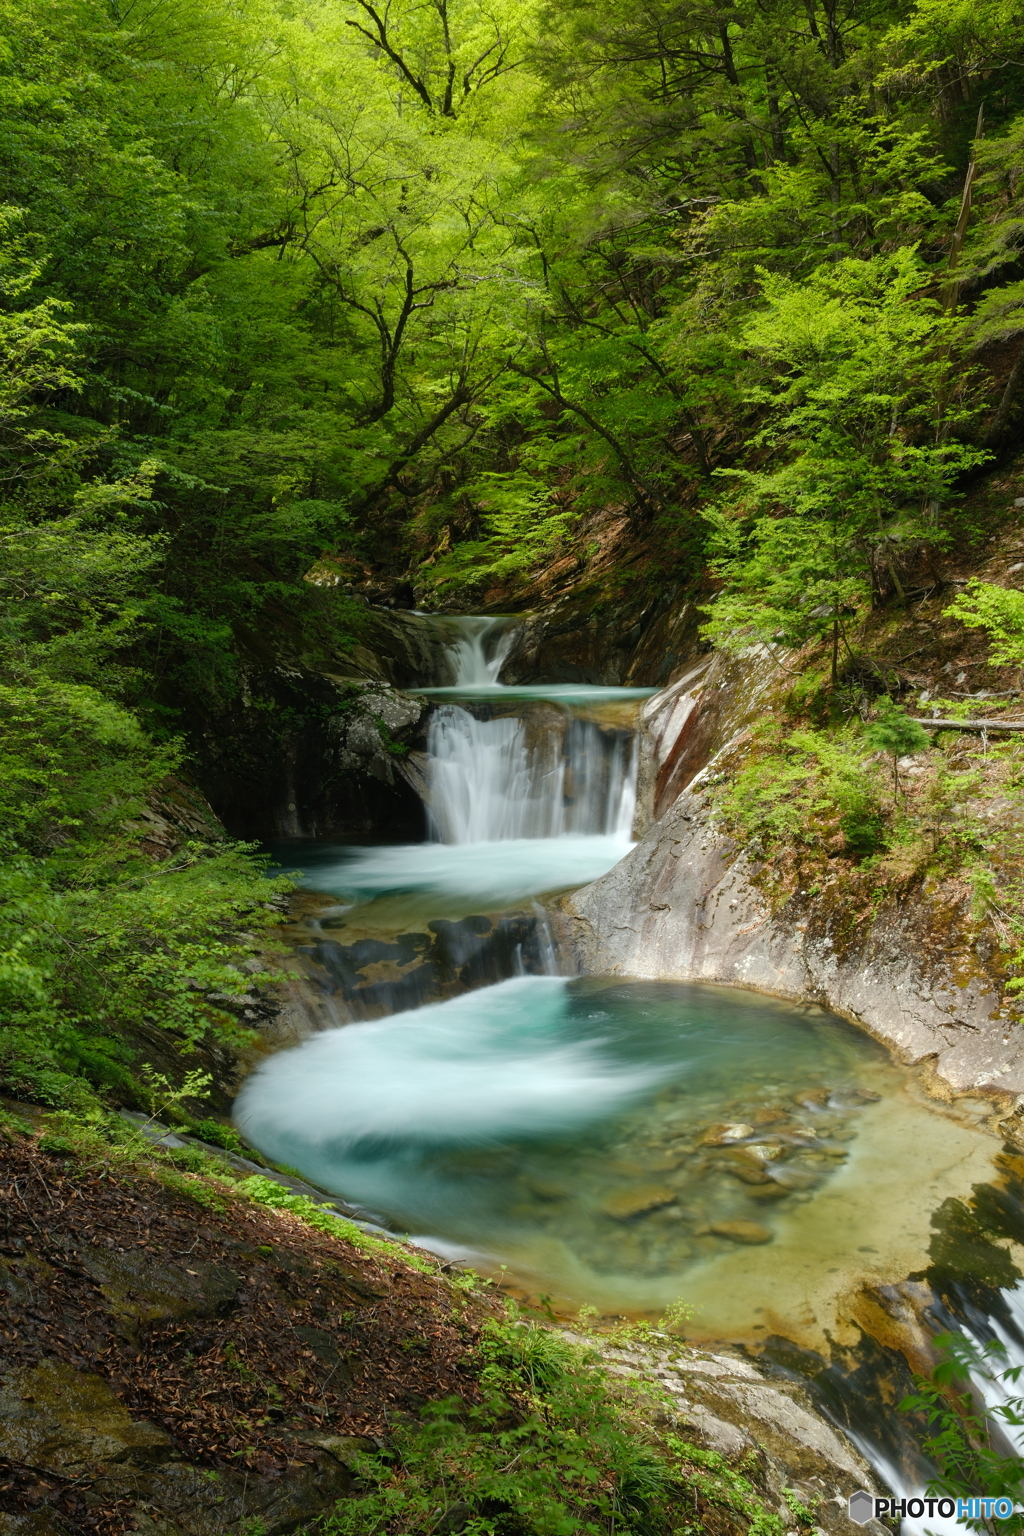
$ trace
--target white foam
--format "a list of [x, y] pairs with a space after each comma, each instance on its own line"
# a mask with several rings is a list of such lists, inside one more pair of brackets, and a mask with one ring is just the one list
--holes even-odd
[[260, 1148], [286, 1163], [299, 1145], [305, 1149], [304, 1167], [329, 1147], [334, 1154], [366, 1141], [475, 1142], [510, 1133], [558, 1131], [599, 1118], [661, 1079], [663, 1068], [627, 1067], [602, 1050], [600, 1039], [566, 1042], [559, 1033], [568, 983], [561, 977], [521, 977], [386, 1019], [327, 1031], [265, 1062], [245, 1083], [236, 1106], [235, 1120]]
[[633, 845], [629, 837], [618, 833], [453, 844], [427, 843], [349, 849], [333, 866], [320, 856], [302, 883], [361, 903], [383, 895], [402, 893], [432, 893], [442, 898], [468, 898], [486, 910], [511, 905], [543, 893], [586, 884], [604, 874], [629, 852]]

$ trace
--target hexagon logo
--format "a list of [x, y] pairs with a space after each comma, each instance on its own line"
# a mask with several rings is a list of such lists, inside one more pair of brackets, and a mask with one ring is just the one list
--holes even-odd
[[872, 1495], [864, 1491], [858, 1491], [849, 1496], [849, 1516], [855, 1523], [863, 1525], [874, 1518], [874, 1499]]

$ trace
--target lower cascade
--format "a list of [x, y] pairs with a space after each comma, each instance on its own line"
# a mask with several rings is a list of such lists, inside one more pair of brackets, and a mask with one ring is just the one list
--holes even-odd
[[835, 1300], [863, 1268], [880, 1280], [919, 1264], [928, 1247], [930, 1211], [988, 1171], [987, 1141], [917, 1102], [883, 1050], [841, 1020], [758, 997], [679, 983], [529, 976], [393, 1017], [320, 1034], [250, 1077], [237, 1106], [238, 1124], [271, 1157], [302, 1169], [375, 1219], [418, 1234], [417, 1241], [495, 1272], [501, 1264], [570, 1311], [588, 1303], [607, 1313], [664, 1309], [682, 1297], [697, 1307], [691, 1327], [703, 1338], [747, 1338], [798, 1330], [804, 1347], [820, 1349], [836, 1325]]
[[621, 731], [608, 735], [594, 721], [556, 717], [530, 738], [527, 721], [513, 716], [479, 719], [466, 709], [451, 704], [434, 711], [429, 726], [427, 772], [431, 829], [437, 842], [459, 845], [512, 840], [589, 836], [629, 839], [635, 810], [636, 746]]

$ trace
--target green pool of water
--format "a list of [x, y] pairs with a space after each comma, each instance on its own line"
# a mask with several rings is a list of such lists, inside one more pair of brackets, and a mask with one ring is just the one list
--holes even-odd
[[930, 1214], [944, 1198], [991, 1174], [992, 1141], [922, 1099], [909, 1075], [866, 1035], [834, 1016], [735, 990], [671, 982], [524, 977], [379, 1021], [326, 1032], [272, 1059], [247, 1082], [236, 1118], [256, 1145], [389, 1225], [568, 1309], [587, 1303], [602, 1311], [653, 1312], [682, 1297], [697, 1306], [697, 1332], [743, 1336], [778, 1330], [819, 1342], [824, 1331], [842, 1327], [842, 1296], [865, 1279], [900, 1278], [927, 1263]]

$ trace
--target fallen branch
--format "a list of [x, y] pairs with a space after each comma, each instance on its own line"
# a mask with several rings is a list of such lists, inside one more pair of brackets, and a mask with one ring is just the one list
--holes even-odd
[[929, 729], [945, 729], [985, 733], [994, 732], [1017, 732], [1024, 731], [1024, 721], [972, 720], [955, 720], [916, 718], [915, 723]]

